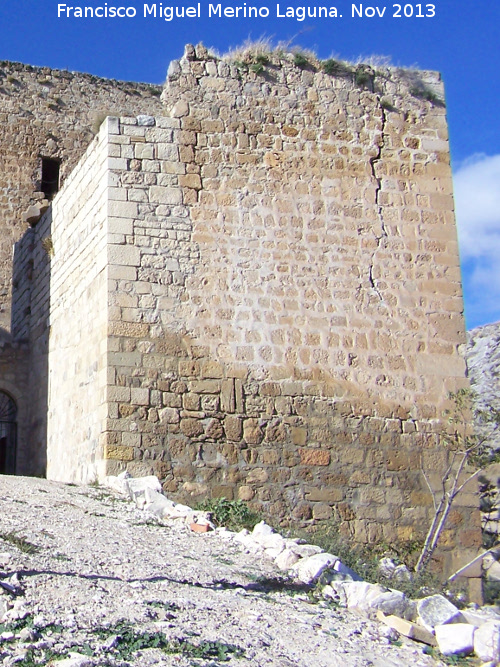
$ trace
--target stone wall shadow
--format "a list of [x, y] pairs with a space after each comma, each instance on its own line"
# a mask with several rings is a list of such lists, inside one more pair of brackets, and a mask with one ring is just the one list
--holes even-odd
[[16, 473], [21, 475], [42, 476], [46, 475], [49, 370], [48, 365], [48, 350], [50, 330], [50, 288], [52, 245], [51, 237], [52, 221], [52, 211], [50, 207], [39, 221], [27, 230], [21, 239], [15, 244], [13, 260], [12, 335], [13, 342], [21, 344], [26, 348], [24, 359], [18, 363], [17, 373], [21, 374], [24, 370], [27, 397], [25, 414], [23, 418], [24, 424], [20, 424]]

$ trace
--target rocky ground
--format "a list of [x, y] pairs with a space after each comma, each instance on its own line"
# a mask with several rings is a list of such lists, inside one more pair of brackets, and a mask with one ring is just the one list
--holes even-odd
[[[472, 388], [478, 397], [478, 406], [483, 410], [500, 410], [500, 321], [470, 330], [467, 334], [467, 341], [466, 356], [468, 372]], [[489, 444], [494, 449], [500, 447], [500, 429], [491, 436]]]
[[[470, 330], [467, 334], [466, 358], [468, 373], [472, 388], [477, 397], [476, 402], [479, 409], [491, 414], [492, 409], [500, 413], [500, 321]], [[480, 488], [481, 492], [482, 522], [483, 530], [489, 544], [495, 544], [500, 534], [500, 463], [497, 462], [485, 469], [483, 475], [491, 483], [488, 485], [482, 484]], [[485, 426], [478, 421], [476, 425], [477, 432], [486, 442], [492, 450], [500, 450], [500, 428], [495, 428], [491, 423]]]
[[313, 600], [308, 587], [284, 577], [266, 555], [246, 548], [227, 531], [218, 530], [202, 534], [192, 532], [183, 520], [163, 521], [138, 509], [131, 501], [107, 489], [64, 485], [37, 479], [0, 476], [0, 561], [2, 593], [0, 597], [0, 658], [4, 665], [29, 665], [57, 663], [61, 667], [84, 667], [88, 665], [165, 665], [312, 666], [426, 666], [443, 664], [424, 652], [424, 645], [401, 637], [385, 625], [326, 601]]

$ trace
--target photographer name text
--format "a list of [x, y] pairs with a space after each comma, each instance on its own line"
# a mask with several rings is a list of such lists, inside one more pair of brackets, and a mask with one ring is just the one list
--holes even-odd
[[436, 4], [411, 4], [371, 5], [353, 2], [347, 11], [334, 6], [288, 6], [284, 4], [277, 4], [272, 6], [252, 6], [245, 3], [238, 6], [213, 3], [204, 6], [200, 3], [188, 6], [181, 5], [165, 6], [160, 3], [144, 4], [141, 10], [133, 6], [113, 6], [105, 3], [101, 6], [71, 6], [59, 3], [57, 7], [57, 17], [61, 19], [79, 18], [88, 19], [132, 19], [138, 17], [171, 21], [178, 19], [220, 19], [224, 18], [249, 19], [265, 19], [270, 18], [303, 20], [310, 19], [335, 19], [347, 16], [354, 19], [382, 19], [386, 18], [409, 19], [434, 18], [436, 14]]

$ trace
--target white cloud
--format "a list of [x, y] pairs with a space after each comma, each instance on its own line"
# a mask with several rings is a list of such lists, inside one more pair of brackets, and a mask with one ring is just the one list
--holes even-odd
[[500, 155], [488, 156], [480, 153], [469, 158], [460, 165], [454, 175], [454, 189], [459, 240], [463, 271], [466, 316], [471, 326], [500, 319]]

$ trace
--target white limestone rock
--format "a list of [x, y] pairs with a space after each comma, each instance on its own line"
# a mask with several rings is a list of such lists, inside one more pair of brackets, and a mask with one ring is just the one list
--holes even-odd
[[486, 572], [486, 578], [491, 581], [500, 581], [500, 562], [496, 561], [494, 561], [488, 568]]
[[144, 476], [146, 477], [134, 478], [128, 478], [126, 481], [128, 488], [128, 492], [130, 497], [141, 510], [146, 506], [146, 490], [152, 490], [161, 493], [162, 489], [160, 482], [156, 476]]
[[391, 558], [386, 557], [379, 560], [378, 564], [377, 569], [378, 574], [388, 580], [392, 579], [392, 577], [396, 568], [396, 564], [394, 562]]
[[143, 126], [150, 127], [155, 125], [155, 119], [153, 116], [147, 115], [139, 115], [137, 116], [138, 126]]
[[333, 566], [339, 559], [334, 555], [326, 553], [321, 553], [301, 559], [291, 568], [298, 580], [304, 583], [309, 584], [319, 577], [325, 569]]
[[259, 544], [265, 549], [276, 549], [279, 553], [284, 550], [286, 546], [285, 541], [283, 537], [277, 533], [272, 533], [274, 534], [254, 537], [255, 541]]
[[476, 631], [474, 635], [474, 651], [478, 657], [485, 661], [491, 660], [496, 662], [500, 661], [500, 621], [491, 620], [481, 625]]
[[457, 607], [450, 602], [442, 595], [437, 594], [418, 600], [417, 605], [417, 622], [430, 631], [433, 631], [436, 626], [459, 622], [462, 618], [461, 614]]
[[157, 491], [147, 488], [146, 487], [144, 495], [145, 502], [144, 506], [144, 510], [161, 518], [168, 518], [175, 509], [175, 503]]
[[461, 614], [465, 622], [478, 627], [490, 621], [496, 621], [500, 622], [500, 612], [496, 610], [496, 608], [489, 606], [485, 606], [474, 609], [468, 608], [462, 610]]
[[58, 661], [58, 667], [91, 667], [93, 663], [89, 657], [75, 652], [70, 652], [69, 657], [65, 659]]
[[299, 561], [299, 557], [292, 549], [286, 548], [276, 557], [275, 561], [276, 565], [282, 570], [288, 570]]
[[405, 564], [401, 564], [396, 567], [393, 573], [392, 580], [393, 584], [397, 586], [399, 584], [406, 583], [410, 583], [412, 580], [412, 574]]
[[[500, 321], [470, 330], [467, 334], [467, 339], [466, 357], [468, 372], [471, 381], [471, 385], [477, 396], [477, 407], [482, 410], [500, 409], [500, 394], [498, 390], [498, 375], [500, 368]], [[482, 437], [487, 437], [486, 444], [493, 449], [500, 447], [500, 430], [492, 430], [492, 425], [487, 426], [477, 422], [476, 427]]]
[[0, 567], [4, 567], [7, 566], [10, 561], [13, 555], [9, 552], [1, 552], [0, 555]]
[[333, 580], [354, 581], [363, 581], [362, 577], [361, 577], [354, 571], [339, 560], [332, 566], [333, 567], [323, 573], [322, 580], [328, 583]]
[[164, 513], [164, 518], [169, 519], [182, 519], [191, 520], [191, 515], [193, 514], [193, 510], [188, 506], [181, 504], [175, 504], [173, 507]]
[[103, 485], [116, 491], [124, 495], [129, 495], [128, 479], [131, 479], [131, 474], [125, 471], [116, 476], [109, 476], [105, 477], [103, 481]]
[[260, 543], [261, 539], [265, 537], [273, 535], [275, 533], [274, 529], [263, 521], [256, 524], [252, 532], [252, 536], [254, 540]]
[[338, 600], [339, 604], [350, 609], [356, 609], [366, 613], [379, 610], [382, 611], [387, 615], [393, 615], [405, 618], [411, 608], [411, 603], [401, 591], [394, 590], [386, 588], [378, 584], [373, 584], [361, 581], [333, 581], [330, 585], [323, 588], [323, 595]]
[[4, 596], [3, 595], [0, 599], [0, 623], [3, 623], [5, 614], [9, 611], [10, 607], [9, 601], [8, 597]]
[[280, 546], [282, 547], [272, 548], [266, 548], [265, 550], [265, 554], [270, 558], [274, 560], [283, 552], [284, 548], [284, 546]]
[[241, 543], [244, 547], [250, 551], [261, 551], [262, 547], [254, 540], [252, 534], [246, 529], [244, 529], [234, 535], [235, 541]]
[[453, 624], [435, 625], [435, 634], [439, 649], [443, 655], [466, 654], [472, 653], [474, 649], [474, 633], [476, 628], [472, 625], [461, 623], [451, 623]]
[[287, 539], [287, 547], [291, 549], [298, 557], [302, 558], [306, 558], [312, 556], [316, 554], [323, 553], [323, 549], [316, 545], [304, 544], [298, 544], [290, 540], [289, 542]]
[[172, 60], [169, 65], [167, 73], [167, 77], [170, 79], [174, 80], [178, 79], [182, 72], [180, 64], [178, 60]]

